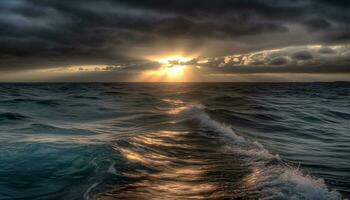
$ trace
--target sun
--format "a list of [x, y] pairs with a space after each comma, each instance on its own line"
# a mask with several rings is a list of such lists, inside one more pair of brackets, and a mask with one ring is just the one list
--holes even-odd
[[184, 70], [185, 72], [186, 66], [184, 65], [174, 65], [172, 66], [166, 66], [161, 69], [161, 72], [162, 70], [164, 74], [165, 73], [168, 77], [172, 79], [182, 77], [184, 74]]
[[166, 75], [168, 81], [179, 80], [183, 78], [185, 74], [186, 67], [186, 62], [187, 62], [193, 59], [189, 57], [178, 56], [180, 55], [173, 55], [175, 56], [171, 56], [163, 58], [159, 58], [157, 61], [157, 62], [162, 64], [161, 68], [159, 69], [160, 73]]
[[154, 70], [150, 71], [147, 72], [148, 77], [152, 78], [152, 80], [159, 81], [173, 82], [178, 81], [183, 81], [185, 77], [185, 73], [187, 66], [185, 65], [162, 65], [158, 70]]
[[178, 82], [185, 81], [186, 79], [186, 72], [189, 70], [187, 62], [188, 62], [194, 58], [176, 55], [172, 55], [172, 56], [153, 58], [152, 60], [159, 63], [160, 64], [160, 68], [156, 70], [152, 70], [148, 71], [143, 74], [142, 79], [146, 79], [149, 81], [173, 82]]

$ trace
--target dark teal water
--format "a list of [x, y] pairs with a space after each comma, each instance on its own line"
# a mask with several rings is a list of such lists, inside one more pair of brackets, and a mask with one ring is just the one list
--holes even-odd
[[341, 199], [350, 197], [350, 83], [296, 83], [266, 84], [256, 83], [244, 84], [240, 83], [186, 84], [175, 83], [151, 84], [109, 84], [0, 84], [0, 200], [19, 199], [32, 200], [55, 199], [69, 200], [82, 199], [98, 200], [121, 199], [301, 199]]

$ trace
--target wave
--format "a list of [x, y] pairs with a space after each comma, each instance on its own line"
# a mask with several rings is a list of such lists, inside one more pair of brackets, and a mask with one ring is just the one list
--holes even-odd
[[350, 120], [350, 113], [339, 111], [329, 111], [326, 113], [324, 113], [328, 116], [333, 117], [337, 119], [340, 118], [347, 120]]
[[101, 99], [97, 96], [90, 96], [78, 95], [75, 95], [71, 96], [71, 98], [78, 99], [90, 99], [92, 100]]
[[224, 124], [218, 122], [210, 118], [208, 114], [204, 112], [205, 107], [203, 105], [199, 104], [198, 105], [194, 105], [187, 108], [186, 112], [188, 112], [196, 117], [196, 118], [200, 123], [200, 125], [204, 127], [213, 129], [216, 131], [226, 135], [234, 139], [235, 142], [240, 143], [244, 142], [245, 140], [243, 137], [239, 136], [233, 131], [231, 127], [227, 126]]
[[32, 134], [42, 134], [67, 135], [72, 136], [77, 135], [96, 135], [96, 133], [90, 130], [77, 128], [65, 128], [47, 124], [37, 123], [32, 123], [27, 127], [19, 129], [16, 130]]
[[222, 151], [229, 151], [237, 155], [250, 170], [250, 174], [243, 178], [240, 184], [245, 191], [242, 198], [248, 190], [250, 194], [254, 195], [254, 194], [265, 199], [325, 199], [342, 199], [341, 195], [337, 191], [329, 190], [326, 185], [323, 179], [313, 177], [297, 167], [291, 166], [285, 162], [277, 155], [271, 154], [263, 145], [256, 141], [252, 141], [239, 135], [229, 126], [219, 122], [210, 117], [206, 112], [206, 107], [200, 104], [196, 104], [187, 107], [182, 113], [199, 122], [200, 127], [205, 128], [220, 134], [221, 138], [226, 144]]
[[17, 113], [10, 112], [6, 112], [4, 113], [0, 113], [0, 121], [8, 120], [12, 121], [13, 120], [18, 121], [23, 120], [31, 118], [30, 117]]

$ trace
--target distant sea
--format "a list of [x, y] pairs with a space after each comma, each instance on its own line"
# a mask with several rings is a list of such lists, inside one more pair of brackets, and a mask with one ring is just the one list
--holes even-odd
[[160, 199], [192, 199], [305, 199], [326, 200], [350, 198], [350, 83], [344, 82], [335, 83], [81, 83], [0, 84], [0, 200], [47, 200], [58, 199], [63, 200]]

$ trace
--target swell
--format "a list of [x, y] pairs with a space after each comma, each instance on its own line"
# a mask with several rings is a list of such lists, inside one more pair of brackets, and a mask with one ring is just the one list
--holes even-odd
[[337, 191], [329, 190], [323, 179], [314, 177], [304, 171], [298, 167], [292, 165], [285, 162], [277, 155], [271, 154], [263, 145], [256, 141], [252, 141], [235, 133], [233, 129], [229, 126], [212, 119], [205, 110], [205, 106], [199, 104], [190, 106], [183, 110], [183, 114], [197, 121], [200, 127], [210, 130], [219, 134], [220, 139], [224, 141], [226, 145], [222, 149], [223, 152], [227, 151], [239, 157], [244, 165], [250, 169], [251, 173], [241, 180], [240, 186], [242, 190], [242, 194], [239, 192], [235, 194], [235, 197], [243, 197], [247, 194], [261, 198], [274, 199], [342, 199], [341, 195]]
[[10, 121], [20, 121], [25, 120], [31, 118], [29, 117], [18, 113], [10, 112], [3, 112], [5, 113], [0, 113], [0, 122], [3, 121], [7, 120]]
[[20, 131], [25, 132], [31, 134], [46, 134], [65, 135], [72, 135], [70, 136], [79, 135], [95, 135], [96, 133], [92, 131], [86, 129], [82, 129], [70, 127], [71, 128], [65, 128], [47, 124], [37, 123], [33, 123], [26, 127], [21, 129], [17, 129], [17, 131]]
[[59, 106], [60, 104], [60, 100], [54, 99], [42, 99], [24, 98], [14, 98], [16, 99], [6, 100], [1, 101], [1, 103], [13, 104], [24, 103], [35, 103], [39, 105], [48, 106], [53, 106], [51, 107]]

